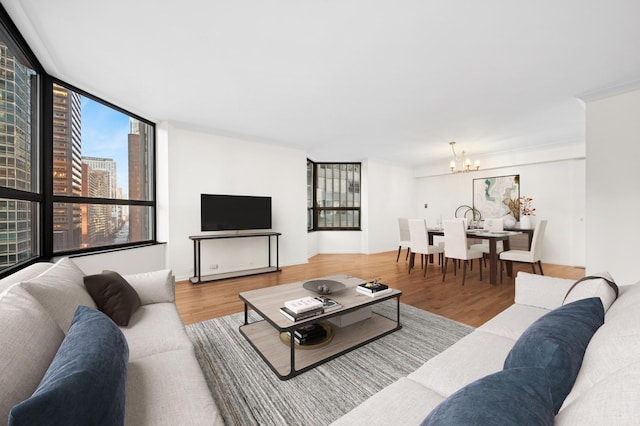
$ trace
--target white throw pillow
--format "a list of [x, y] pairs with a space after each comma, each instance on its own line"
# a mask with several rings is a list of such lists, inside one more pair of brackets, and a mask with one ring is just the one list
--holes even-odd
[[7, 419], [12, 406], [30, 397], [38, 386], [64, 338], [64, 334], [42, 305], [17, 283], [0, 295], [0, 419]]
[[156, 303], [175, 302], [175, 282], [171, 269], [155, 271], [122, 276], [136, 291], [140, 298], [142, 305]]
[[604, 271], [603, 273], [593, 274], [583, 280], [576, 283], [576, 285], [571, 288], [566, 295], [563, 305], [576, 301], [592, 297], [600, 297], [606, 313], [617, 297], [617, 289], [615, 289], [606, 281], [614, 282], [610, 274]]
[[67, 332], [78, 305], [84, 305], [96, 309], [98, 308], [84, 286], [83, 278], [84, 274], [69, 258], [62, 258], [50, 268], [35, 278], [20, 284], [35, 298], [40, 302], [53, 318], [63, 332]]
[[616, 372], [640, 361], [640, 309], [629, 309], [626, 313], [618, 315], [613, 318], [605, 317], [605, 322], [594, 334], [586, 349], [581, 368], [571, 392], [567, 397], [565, 405], [579, 397], [592, 387], [598, 387], [599, 383]]
[[609, 375], [578, 398], [567, 404], [568, 398], [555, 419], [554, 425], [637, 425], [640, 418], [640, 405], [638, 401], [638, 384], [640, 380], [640, 362], [636, 362]]

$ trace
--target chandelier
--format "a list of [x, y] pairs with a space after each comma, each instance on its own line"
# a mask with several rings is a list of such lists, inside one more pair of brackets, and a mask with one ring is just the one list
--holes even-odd
[[451, 173], [469, 172], [473, 170], [478, 171], [480, 166], [479, 161], [476, 160], [472, 167], [472, 161], [468, 158], [466, 158], [465, 152], [463, 149], [461, 154], [460, 163], [455, 151], [455, 141], [448, 142], [451, 147], [453, 155], [453, 159], [450, 164], [450, 169]]

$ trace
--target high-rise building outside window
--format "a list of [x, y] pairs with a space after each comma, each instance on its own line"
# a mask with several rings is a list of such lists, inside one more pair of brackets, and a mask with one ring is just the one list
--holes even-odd
[[53, 130], [54, 146], [53, 152], [54, 164], [54, 253], [60, 253], [88, 248], [102, 247], [154, 240], [153, 220], [154, 210], [153, 190], [154, 128], [153, 124], [133, 116], [58, 82], [53, 84], [54, 114]]
[[39, 204], [38, 183], [36, 178], [39, 165], [34, 147], [37, 133], [34, 128], [37, 124], [38, 75], [33, 66], [14, 43], [4, 27], [0, 27], [0, 270], [28, 260], [39, 255], [39, 249], [37, 241]]
[[361, 163], [321, 163], [307, 160], [307, 206], [308, 230], [361, 230]]

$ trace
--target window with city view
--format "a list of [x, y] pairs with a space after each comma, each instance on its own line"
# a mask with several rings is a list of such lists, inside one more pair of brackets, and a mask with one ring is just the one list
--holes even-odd
[[154, 126], [86, 96], [57, 82], [53, 86], [53, 232], [54, 252], [58, 252], [153, 240], [153, 152]]
[[38, 236], [39, 215], [41, 197], [38, 191], [37, 173], [39, 166], [38, 158], [33, 148], [37, 124], [36, 105], [32, 100], [37, 99], [38, 75], [33, 66], [16, 44], [15, 45], [4, 27], [0, 27], [0, 270], [30, 259], [39, 255]]
[[308, 230], [359, 230], [361, 225], [360, 215], [361, 207], [360, 201], [361, 197], [360, 185], [361, 177], [361, 163], [318, 163], [307, 160], [307, 204]]
[[155, 242], [155, 125], [48, 75], [9, 18], [4, 8], [0, 6], [0, 275], [35, 259], [51, 259], [54, 255], [79, 253]]

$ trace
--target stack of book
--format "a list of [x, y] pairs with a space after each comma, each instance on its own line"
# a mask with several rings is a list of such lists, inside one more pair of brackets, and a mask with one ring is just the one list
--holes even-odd
[[324, 306], [323, 302], [311, 296], [300, 298], [284, 302], [284, 307], [280, 308], [281, 313], [292, 321], [298, 321], [316, 316], [324, 313]]
[[356, 288], [358, 293], [366, 295], [370, 297], [375, 297], [390, 293], [393, 290], [388, 286], [384, 284], [376, 282], [369, 282], [361, 284]]
[[310, 345], [320, 343], [327, 335], [327, 330], [319, 324], [310, 324], [299, 327], [294, 330], [294, 338], [295, 342], [299, 345]]

